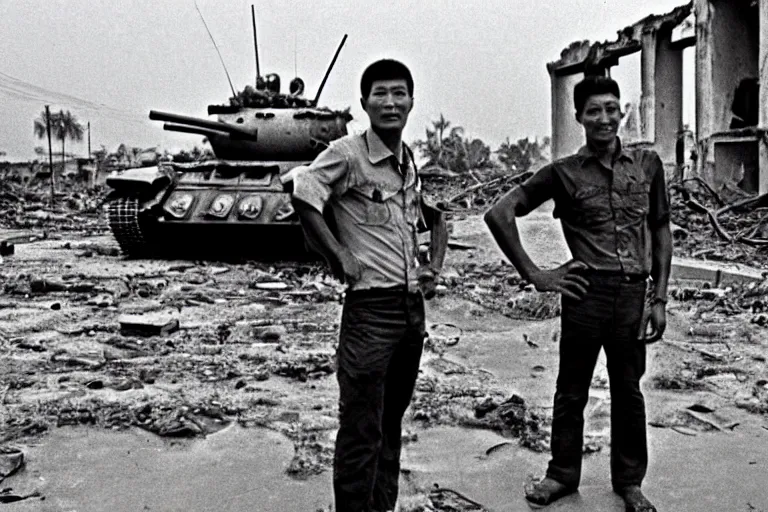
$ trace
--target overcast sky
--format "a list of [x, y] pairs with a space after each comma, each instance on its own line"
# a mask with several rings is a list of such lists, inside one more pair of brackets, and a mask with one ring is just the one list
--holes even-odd
[[[308, 87], [306, 95], [312, 98], [344, 33], [349, 36], [323, 92], [321, 103], [334, 108], [352, 107], [355, 128], [365, 127], [366, 118], [359, 106], [359, 77], [367, 64], [381, 57], [399, 58], [411, 68], [415, 79], [415, 106], [405, 133], [406, 141], [424, 137], [424, 128], [441, 113], [470, 136], [482, 138], [495, 149], [502, 140], [550, 134], [550, 83], [545, 63], [558, 59], [561, 50], [574, 40], [614, 40], [618, 30], [652, 13], [666, 13], [685, 0], [538, 0], [454, 0], [198, 0], [198, 5], [218, 45], [236, 90], [254, 82], [255, 72], [250, 6], [255, 3], [261, 71], [281, 74], [284, 91], [296, 68]], [[219, 59], [191, 0], [0, 0], [0, 148], [9, 159], [32, 158], [34, 147], [44, 143], [33, 136], [33, 121], [49, 102], [53, 111], [70, 110], [84, 124], [90, 121], [92, 147], [114, 150], [119, 143], [142, 147], [159, 146], [173, 150], [200, 144], [200, 136], [163, 132], [161, 123], [147, 120], [150, 108], [205, 118], [208, 105], [226, 103], [231, 93]], [[639, 94], [639, 55], [633, 55], [612, 75], [620, 81], [626, 101]], [[86, 143], [73, 145], [74, 152], [87, 153]]]

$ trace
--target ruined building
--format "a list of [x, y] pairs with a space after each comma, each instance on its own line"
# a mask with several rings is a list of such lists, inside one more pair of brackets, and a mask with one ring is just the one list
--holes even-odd
[[747, 192], [768, 193], [768, 0], [693, 0], [663, 15], [651, 15], [619, 31], [617, 40], [598, 43], [577, 42], [562, 51], [560, 59], [547, 65], [552, 84], [552, 158], [559, 158], [576, 150], [583, 142], [583, 130], [574, 117], [572, 93], [574, 84], [586, 74], [610, 74], [612, 67], [620, 65], [620, 58], [637, 52], [641, 55], [641, 99], [637, 115], [639, 119], [639, 144], [654, 147], [669, 169], [674, 169], [681, 149], [675, 145], [683, 135], [683, 49], [695, 46], [695, 100], [696, 120], [694, 172], [718, 189], [726, 182], [736, 183]]

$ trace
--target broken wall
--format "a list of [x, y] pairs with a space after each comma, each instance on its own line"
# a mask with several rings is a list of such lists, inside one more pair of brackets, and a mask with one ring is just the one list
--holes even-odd
[[[758, 142], [760, 135], [758, 129], [758, 81], [760, 73], [759, 58], [761, 48], [759, 3], [752, 0], [697, 0], [695, 6], [697, 33], [696, 57], [697, 105], [697, 122], [699, 153], [698, 174], [717, 189], [730, 184], [737, 185], [747, 192], [756, 192], [764, 187], [760, 183], [760, 168], [766, 170], [766, 165], [760, 162]], [[768, 0], [759, 0], [764, 5]]]
[[653, 107], [654, 125], [653, 130], [647, 139], [653, 141], [654, 147], [660, 156], [663, 162], [671, 164], [676, 162], [676, 145], [678, 134], [682, 129], [683, 125], [683, 49], [675, 47], [672, 42], [672, 31], [671, 27], [655, 33], [655, 63], [653, 76], [651, 82], [655, 90]]
[[583, 73], [558, 76], [552, 75], [552, 157], [556, 159], [575, 152], [583, 145], [584, 136], [583, 127], [576, 119], [573, 97], [573, 87], [584, 77]]
[[748, 192], [768, 193], [768, 55], [768, 0], [693, 0], [663, 15], [651, 15], [619, 31], [617, 40], [590, 44], [584, 41], [573, 43], [562, 52], [559, 60], [547, 65], [552, 82], [552, 126], [553, 158], [560, 158], [574, 151], [584, 140], [567, 101], [572, 101], [572, 84], [585, 72], [610, 72], [611, 67], [618, 65], [621, 57], [641, 51], [642, 98], [632, 126], [623, 128], [641, 132], [637, 145], [655, 148], [669, 170], [676, 171], [677, 159], [675, 144], [683, 127], [683, 49], [695, 44], [696, 106], [696, 173], [716, 189], [735, 184]]
[[[583, 131], [573, 117], [572, 98], [573, 85], [585, 74], [609, 74], [612, 67], [620, 65], [620, 59], [640, 51], [642, 97], [633, 117], [623, 127], [623, 134], [631, 133], [634, 137], [633, 145], [646, 147], [651, 146], [658, 151], [663, 161], [673, 168], [676, 159], [675, 144], [682, 126], [683, 112], [683, 60], [682, 51], [688, 43], [672, 42], [672, 30], [690, 16], [692, 9], [692, 2], [662, 15], [651, 15], [619, 31], [615, 40], [590, 44], [586, 41], [573, 43], [561, 52], [560, 59], [547, 65], [552, 82], [552, 126], [553, 158], [561, 158], [576, 150], [584, 142]], [[624, 89], [632, 89], [623, 84]]]

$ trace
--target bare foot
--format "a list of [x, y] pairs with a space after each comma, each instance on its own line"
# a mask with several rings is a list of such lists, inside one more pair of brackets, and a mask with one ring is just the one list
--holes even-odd
[[548, 505], [561, 498], [577, 491], [576, 487], [570, 487], [551, 478], [547, 477], [541, 481], [525, 489], [525, 497], [529, 504], [533, 508], [540, 508]]
[[626, 486], [615, 491], [623, 498], [626, 507], [625, 512], [657, 512], [657, 510], [653, 504], [645, 497], [638, 485]]

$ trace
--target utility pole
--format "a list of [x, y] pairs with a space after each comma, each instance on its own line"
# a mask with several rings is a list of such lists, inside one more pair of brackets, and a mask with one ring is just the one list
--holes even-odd
[[90, 160], [92, 156], [91, 149], [91, 137], [90, 122], [87, 123], [88, 139], [88, 156], [89, 160]]
[[45, 105], [47, 133], [49, 150], [49, 166], [51, 175], [50, 179], [51, 191], [50, 205], [53, 210], [55, 198], [55, 176], [53, 166], [52, 150], [51, 135], [51, 129], [50, 114], [49, 105]]

